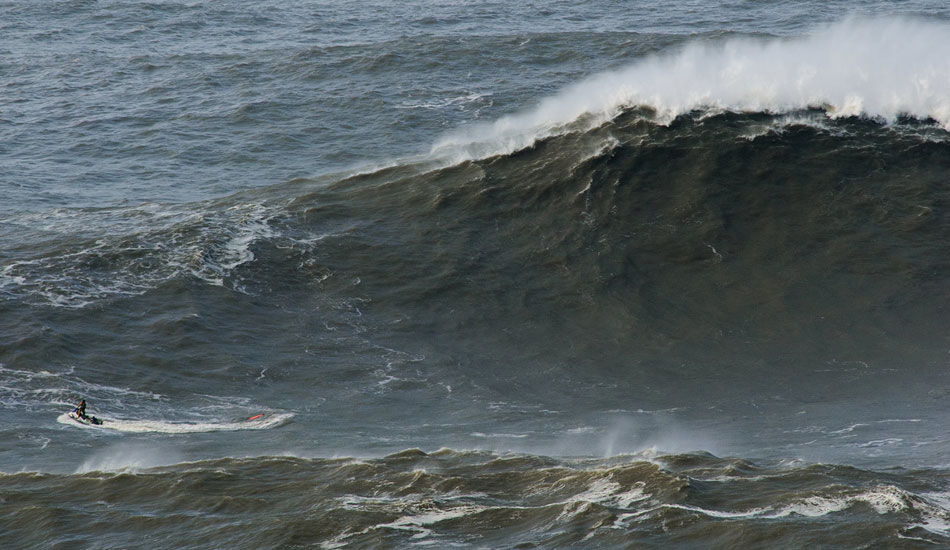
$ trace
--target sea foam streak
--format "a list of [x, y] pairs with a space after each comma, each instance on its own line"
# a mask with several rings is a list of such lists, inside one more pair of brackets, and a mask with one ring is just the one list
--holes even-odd
[[134, 433], [159, 433], [178, 434], [223, 431], [256, 430], [273, 428], [284, 424], [294, 416], [291, 412], [266, 416], [260, 419], [248, 421], [220, 422], [168, 422], [157, 420], [129, 420], [100, 417], [105, 422], [101, 425], [88, 425], [79, 423], [69, 417], [69, 413], [65, 413], [56, 418], [59, 423], [80, 427]]
[[657, 121], [666, 122], [694, 110], [784, 113], [819, 107], [831, 118], [863, 116], [892, 123], [902, 116], [934, 120], [945, 129], [950, 129], [950, 25], [903, 18], [889, 19], [852, 19], [829, 26], [809, 36], [793, 39], [732, 39], [720, 42], [691, 42], [673, 54], [651, 56], [621, 70], [595, 75], [541, 101], [534, 109], [498, 119], [493, 123], [474, 125], [445, 136], [434, 145], [432, 153], [458, 161], [509, 153], [532, 145], [535, 141], [557, 134], [583, 120], [583, 126], [594, 127], [618, 115], [623, 109], [638, 106], [655, 110]]
[[[195, 210], [187, 214], [168, 209], [144, 210], [140, 207], [122, 209], [57, 211], [57, 220], [66, 235], [86, 225], [91, 233], [113, 232], [117, 234], [102, 234], [93, 239], [84, 238], [73, 244], [0, 266], [0, 297], [21, 298], [32, 294], [41, 303], [67, 308], [81, 308], [108, 297], [139, 295], [171, 279], [189, 275], [215, 286], [229, 286], [240, 293], [244, 289], [233, 273], [236, 268], [256, 260], [252, 247], [258, 241], [273, 237], [274, 233], [269, 224], [272, 212], [263, 205], [251, 203], [232, 206], [221, 210], [217, 205], [206, 205], [207, 211]], [[17, 222], [25, 226], [36, 216], [30, 214]], [[123, 238], [115, 227], [132, 233]], [[134, 230], [134, 222], [140, 222], [146, 229]]]

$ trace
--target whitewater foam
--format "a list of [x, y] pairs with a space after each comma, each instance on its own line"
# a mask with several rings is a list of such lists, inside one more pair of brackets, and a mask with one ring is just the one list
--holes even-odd
[[130, 399], [152, 401], [160, 401], [166, 399], [162, 395], [150, 392], [137, 391], [129, 388], [92, 383], [76, 375], [74, 367], [68, 366], [57, 372], [46, 370], [34, 371], [12, 368], [0, 363], [0, 408], [37, 411], [45, 410], [50, 404], [74, 407], [76, 396], [96, 396], [96, 401], [114, 403]]
[[[236, 268], [256, 260], [252, 248], [255, 242], [276, 236], [270, 225], [272, 213], [266, 206], [252, 203], [233, 206], [223, 211], [212, 210], [181, 213], [176, 211], [144, 208], [92, 210], [76, 209], [68, 212], [60, 208], [58, 216], [71, 220], [66, 230], [87, 227], [94, 233], [78, 241], [72, 238], [68, 244], [59, 243], [52, 249], [33, 258], [21, 259], [0, 267], [0, 294], [12, 297], [35, 297], [39, 302], [57, 307], [78, 309], [111, 297], [140, 295], [173, 278], [189, 275], [212, 285], [223, 286], [230, 281], [232, 290], [246, 292], [234, 275]], [[113, 227], [112, 219], [126, 220]], [[144, 229], [135, 226], [134, 221], [142, 222]]]
[[70, 418], [68, 412], [57, 417], [57, 422], [68, 425], [92, 429], [132, 433], [155, 433], [178, 434], [197, 433], [223, 431], [257, 430], [269, 429], [280, 426], [289, 421], [294, 415], [290, 413], [285, 413], [270, 415], [260, 419], [251, 421], [246, 420], [226, 422], [169, 422], [158, 420], [131, 420], [100, 417], [103, 421], [103, 425], [93, 425], [81, 424]]
[[433, 147], [431, 153], [458, 161], [510, 153], [530, 146], [538, 140], [571, 130], [591, 129], [613, 118], [627, 108], [640, 107], [653, 111], [656, 122], [667, 123], [679, 116], [693, 111], [787, 113], [819, 108], [829, 118], [861, 116], [891, 124], [905, 117], [934, 121], [945, 130], [950, 130], [950, 39], [950, 25], [907, 18], [873, 19], [854, 18], [824, 27], [809, 36], [793, 39], [768, 39], [736, 38], [716, 43], [692, 41], [675, 52], [648, 57], [625, 68], [595, 75], [540, 101], [534, 109], [500, 118], [492, 123], [472, 125], [444, 136]]
[[911, 527], [919, 527], [932, 533], [944, 536], [950, 536], [950, 493], [927, 493], [920, 496], [924, 499], [925, 504], [921, 507], [921, 522], [911, 525]]

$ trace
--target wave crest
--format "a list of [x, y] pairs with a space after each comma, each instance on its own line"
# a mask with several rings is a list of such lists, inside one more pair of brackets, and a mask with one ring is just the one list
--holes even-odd
[[785, 113], [818, 108], [832, 118], [862, 116], [893, 124], [904, 117], [934, 121], [949, 131], [950, 127], [950, 25], [907, 18], [886, 19], [860, 19], [852, 18], [823, 28], [810, 35], [793, 39], [734, 38], [723, 41], [692, 40], [676, 52], [651, 56], [620, 70], [595, 75], [541, 101], [534, 109], [497, 119], [492, 123], [470, 126], [444, 136], [434, 145], [432, 153], [460, 160], [510, 153], [533, 145], [536, 141], [571, 129], [596, 127], [632, 107], [643, 107], [655, 112], [656, 119], [663, 124], [692, 111]]

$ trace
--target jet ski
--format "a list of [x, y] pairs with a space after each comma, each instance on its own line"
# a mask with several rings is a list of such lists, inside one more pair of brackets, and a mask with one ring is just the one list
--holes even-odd
[[103, 420], [96, 418], [98, 417], [78, 413], [78, 412], [74, 410], [68, 413], [68, 416], [74, 420], [82, 424], [91, 425], [103, 425]]

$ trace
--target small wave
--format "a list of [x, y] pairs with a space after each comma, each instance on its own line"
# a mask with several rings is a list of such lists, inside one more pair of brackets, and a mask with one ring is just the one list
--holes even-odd
[[448, 510], [433, 510], [407, 516], [401, 517], [392, 522], [378, 525], [375, 528], [384, 528], [414, 531], [413, 538], [425, 538], [431, 535], [433, 532], [425, 527], [431, 525], [444, 521], [463, 517], [484, 511], [487, 508], [480, 506], [463, 506]]
[[491, 106], [492, 101], [490, 92], [481, 93], [477, 92], [469, 92], [462, 95], [437, 99], [417, 100], [406, 100], [396, 106], [397, 108], [406, 109], [442, 109], [447, 108], [467, 109], [474, 105], [477, 116], [477, 111], [486, 106]]
[[[362, 537], [381, 530], [410, 532], [410, 538], [420, 544], [433, 544], [438, 534], [437, 525], [467, 517], [470, 524], [478, 514], [503, 515], [515, 514], [526, 521], [536, 521], [540, 524], [569, 525], [585, 514], [594, 506], [634, 512], [651, 497], [642, 481], [622, 482], [612, 479], [614, 474], [622, 476], [625, 469], [636, 464], [618, 467], [589, 471], [569, 468], [548, 470], [538, 478], [530, 490], [526, 485], [518, 489], [528, 499], [518, 503], [500, 501], [486, 493], [454, 490], [448, 493], [428, 490], [406, 494], [387, 494], [383, 491], [367, 496], [350, 495], [337, 499], [341, 507], [354, 514], [368, 514], [393, 518], [380, 522], [374, 522], [359, 531], [347, 531], [323, 543], [322, 548], [339, 548], [351, 545]], [[411, 484], [426, 487], [439, 476], [417, 468], [401, 475], [411, 476]], [[417, 450], [408, 450], [386, 458], [404, 458], [424, 460], [432, 456]], [[445, 460], [459, 456], [453, 451], [445, 450], [439, 452]]]
[[104, 423], [100, 425], [91, 425], [81, 424], [70, 418], [67, 412], [56, 418], [59, 423], [83, 428], [131, 433], [154, 433], [181, 434], [226, 431], [259, 430], [274, 428], [286, 424], [294, 415], [290, 413], [267, 415], [260, 419], [225, 422], [169, 422], [157, 420], [139, 420], [117, 419], [106, 417], [100, 417]]
[[518, 439], [527, 438], [529, 434], [520, 434], [498, 433], [494, 433], [472, 432], [470, 435], [477, 438], [511, 438]]
[[919, 527], [932, 533], [944, 536], [950, 536], [950, 493], [925, 493], [921, 495], [925, 503], [921, 511], [921, 521], [910, 527]]
[[[867, 505], [879, 514], [895, 513], [905, 511], [911, 508], [917, 508], [916, 504], [923, 504], [921, 500], [898, 488], [891, 486], [880, 486], [863, 492], [851, 495], [827, 496], [816, 495], [799, 499], [785, 505], [761, 507], [738, 511], [706, 509], [701, 507], [676, 504], [667, 504], [662, 507], [687, 510], [716, 518], [741, 519], [776, 519], [792, 517], [817, 518], [843, 511], [859, 504]], [[932, 507], [923, 506], [933, 515]]]
[[577, 503], [594, 503], [628, 510], [633, 504], [649, 499], [650, 495], [646, 493], [642, 482], [628, 488], [623, 487], [621, 483], [607, 479], [594, 479], [584, 491], [559, 504], [564, 506]]
[[831, 431], [828, 433], [835, 435], [848, 433], [852, 432], [856, 429], [861, 427], [868, 426], [868, 424], [862, 423], [856, 423], [846, 428], [838, 429], [840, 430]]
[[227, 212], [238, 214], [237, 223], [233, 225], [229, 232], [229, 237], [227, 241], [212, 246], [210, 250], [202, 251], [201, 261], [192, 263], [198, 267], [190, 267], [191, 273], [197, 277], [217, 286], [223, 286], [225, 277], [238, 266], [254, 261], [255, 256], [251, 249], [251, 245], [258, 240], [273, 237], [274, 233], [268, 224], [269, 217], [265, 209], [258, 205], [253, 205], [249, 210], [245, 207], [238, 206], [230, 208]]
[[755, 508], [750, 510], [740, 511], [727, 511], [708, 509], [696, 506], [673, 504], [668, 504], [663, 506], [664, 508], [679, 509], [702, 514], [712, 518], [723, 519], [749, 519], [763, 516], [767, 509], [761, 508]]

